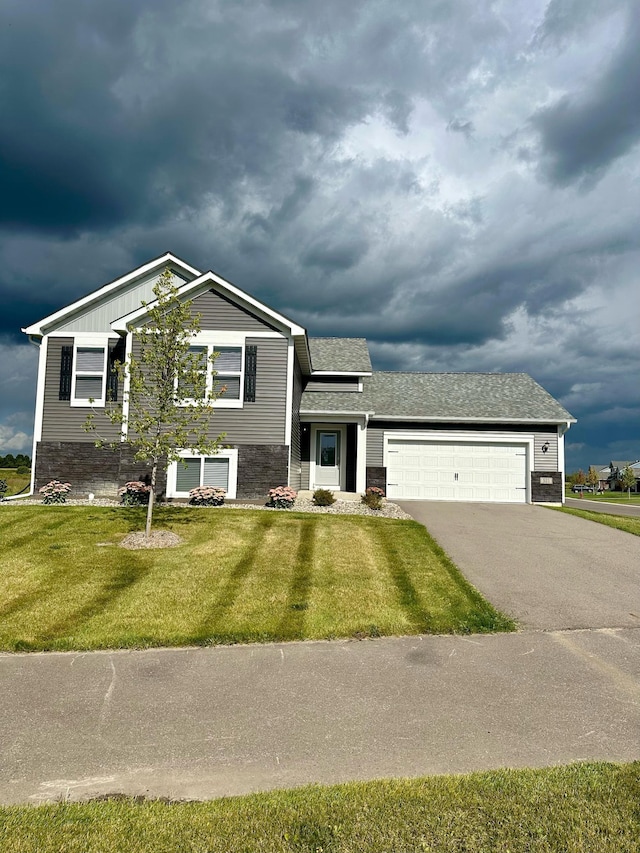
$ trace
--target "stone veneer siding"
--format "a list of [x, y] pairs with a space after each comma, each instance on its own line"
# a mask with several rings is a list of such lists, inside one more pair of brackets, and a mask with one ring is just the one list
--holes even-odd
[[386, 493], [387, 483], [386, 485], [387, 471], [386, 467], [366, 466], [366, 488], [374, 487], [381, 488]]
[[[84, 442], [38, 442], [36, 450], [35, 491], [53, 479], [71, 483], [72, 489], [70, 497], [86, 496], [90, 492], [99, 497], [115, 498], [119, 487], [130, 481], [139, 480], [150, 482], [151, 468], [149, 463], [134, 460], [134, 450], [128, 445], [124, 444], [114, 450], [107, 448], [96, 448], [91, 442]], [[158, 472], [157, 495], [163, 496], [166, 486], [166, 472], [162, 469]]]
[[289, 453], [287, 445], [236, 445], [238, 452], [237, 498], [255, 498], [266, 497], [269, 489], [282, 485], [287, 485], [288, 479], [288, 457]]
[[[562, 474], [559, 472], [547, 471], [531, 471], [531, 497], [532, 503], [546, 502], [555, 503], [561, 503], [563, 498], [563, 487]], [[541, 483], [540, 479], [551, 479], [553, 483]]]

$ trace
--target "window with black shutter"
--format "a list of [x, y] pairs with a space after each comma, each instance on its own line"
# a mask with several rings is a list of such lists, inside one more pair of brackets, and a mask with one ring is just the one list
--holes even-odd
[[109, 354], [108, 375], [107, 400], [113, 402], [117, 402], [118, 398], [118, 383], [119, 379], [118, 368], [118, 364], [124, 363], [125, 359], [125, 339], [121, 338], [110, 348]]
[[71, 397], [73, 357], [73, 345], [63, 345], [61, 349], [60, 374], [59, 393], [59, 400], [66, 401], [70, 401]]
[[244, 388], [244, 402], [256, 402], [256, 379], [257, 357], [257, 345], [246, 345], [245, 350], [245, 365]]

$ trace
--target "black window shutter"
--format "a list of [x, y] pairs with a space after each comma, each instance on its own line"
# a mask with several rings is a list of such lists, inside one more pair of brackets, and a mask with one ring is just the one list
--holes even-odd
[[72, 371], [73, 359], [73, 346], [63, 345], [61, 349], [60, 376], [59, 393], [59, 400], [67, 401], [71, 400]]
[[256, 377], [257, 349], [257, 345], [247, 345], [245, 348], [245, 366], [244, 389], [244, 402], [255, 402], [256, 398]]
[[125, 340], [121, 337], [116, 344], [111, 348], [109, 353], [108, 368], [107, 401], [117, 402], [118, 398], [118, 381], [119, 377], [116, 362], [124, 363], [125, 357]]

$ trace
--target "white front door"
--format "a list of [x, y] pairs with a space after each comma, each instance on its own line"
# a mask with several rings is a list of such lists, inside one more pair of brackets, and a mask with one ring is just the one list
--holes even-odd
[[341, 486], [341, 440], [342, 432], [338, 429], [317, 429], [316, 436], [315, 479], [315, 486], [331, 489], [339, 490]]

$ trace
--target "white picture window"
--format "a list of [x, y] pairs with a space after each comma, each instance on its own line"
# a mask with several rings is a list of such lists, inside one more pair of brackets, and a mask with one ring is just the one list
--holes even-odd
[[237, 449], [225, 449], [212, 456], [202, 456], [186, 451], [181, 454], [182, 458], [169, 466], [167, 482], [167, 493], [169, 497], [187, 498], [192, 489], [202, 486], [211, 486], [225, 489], [228, 498], [233, 499], [236, 495], [237, 467]]
[[218, 354], [213, 366], [216, 372], [213, 388], [214, 392], [219, 394], [218, 403], [229, 401], [242, 401], [243, 346], [217, 346], [214, 351]]
[[91, 344], [77, 343], [74, 348], [74, 362], [72, 384], [71, 404], [77, 406], [104, 406], [106, 390], [108, 346], [99, 346]]
[[[206, 397], [213, 393], [218, 395], [214, 405], [223, 408], [241, 408], [243, 403], [244, 369], [244, 344], [229, 344], [203, 343], [195, 344], [189, 348], [189, 353], [198, 357], [202, 364], [202, 372], [206, 377]], [[178, 390], [178, 396], [182, 404], [188, 404], [194, 400], [194, 389], [182, 385]], [[211, 358], [214, 353], [218, 353], [213, 364]]]

